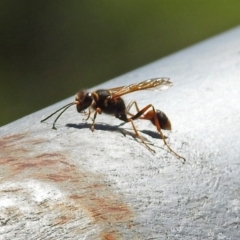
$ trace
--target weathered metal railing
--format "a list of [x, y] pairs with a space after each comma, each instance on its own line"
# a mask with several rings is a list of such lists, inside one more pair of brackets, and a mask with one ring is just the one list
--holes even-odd
[[150, 121], [135, 120], [136, 127], [144, 139], [157, 153], [152, 153], [135, 137], [130, 123], [119, 126], [122, 122], [111, 116], [102, 114], [97, 116], [94, 133], [90, 131], [91, 119], [86, 123], [82, 120], [87, 115], [80, 115], [73, 106], [61, 116], [56, 125], [57, 130], [51, 130], [53, 119], [48, 119], [46, 123], [39, 123], [43, 118], [75, 98], [69, 99], [33, 114], [0, 128], [0, 238], [5, 239], [168, 239], [238, 239], [240, 226], [239, 218], [240, 214], [240, 166], [240, 120], [240, 27], [234, 29], [105, 83], [95, 88], [110, 88], [138, 82], [151, 77], [169, 77], [173, 83], [173, 87], [165, 92], [142, 91], [127, 95], [123, 98], [128, 102], [136, 99], [140, 108], [152, 104], [166, 113], [172, 124], [172, 133], [164, 133], [170, 146], [178, 153], [186, 158], [186, 163], [182, 164], [165, 146]]

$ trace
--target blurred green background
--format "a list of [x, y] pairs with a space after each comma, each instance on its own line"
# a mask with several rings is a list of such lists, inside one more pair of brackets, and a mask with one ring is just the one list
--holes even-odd
[[75, 0], [64, 1], [0, 0], [0, 7], [0, 126], [75, 94], [79, 89], [93, 86], [153, 61], [171, 53], [236, 26], [240, 24], [240, 0], [207, 0], [203, 1], [183, 0], [122, 0], [118, 1], [106, 0], [87, 1]]

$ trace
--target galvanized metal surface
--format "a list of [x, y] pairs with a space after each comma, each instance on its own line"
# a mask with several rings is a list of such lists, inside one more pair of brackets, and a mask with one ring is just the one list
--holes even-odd
[[118, 126], [121, 122], [113, 117], [105, 115], [98, 116], [94, 133], [89, 130], [90, 125], [81, 120], [85, 117], [77, 113], [75, 108], [69, 109], [59, 120], [56, 131], [50, 128], [54, 118], [45, 123], [40, 123], [41, 119], [65, 104], [73, 100], [73, 97], [55, 105], [0, 128], [0, 239], [161, 239], [237, 239], [239, 235], [240, 221], [240, 154], [239, 150], [240, 136], [240, 106], [239, 102], [240, 90], [240, 28], [236, 28], [228, 32], [177, 53], [101, 85], [96, 88], [106, 88], [133, 83], [152, 77], [163, 76], [170, 77], [174, 84], [170, 90], [160, 93], [147, 91], [126, 95], [126, 101], [136, 100], [141, 107], [151, 103], [166, 113], [172, 122], [173, 131], [167, 134], [170, 146], [188, 159], [185, 165], [167, 151], [162, 142], [156, 135], [154, 127], [148, 121], [136, 121], [137, 128], [141, 131], [141, 135], [153, 144], [156, 154], [151, 154], [134, 136], [130, 125]]

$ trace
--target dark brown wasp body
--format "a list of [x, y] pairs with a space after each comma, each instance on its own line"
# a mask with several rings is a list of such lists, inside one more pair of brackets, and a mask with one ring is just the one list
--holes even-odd
[[111, 92], [107, 90], [97, 90], [97, 91], [92, 93], [93, 101], [93, 103], [91, 107], [99, 113], [103, 112], [104, 113], [112, 115], [119, 119], [127, 122], [127, 118], [125, 102], [124, 101], [121, 97], [116, 98], [112, 98], [111, 96]]
[[[161, 129], [167, 130], [171, 130], [171, 124], [166, 114], [159, 110], [155, 109], [152, 104], [147, 105], [147, 106], [140, 110], [135, 100], [126, 107], [125, 103], [121, 96], [136, 91], [148, 89], [156, 89], [163, 90], [168, 88], [172, 86], [172, 84], [168, 78], [154, 78], [136, 84], [132, 84], [128, 86], [116, 87], [117, 88], [99, 90], [92, 92], [88, 92], [84, 90], [79, 91], [76, 96], [75, 101], [66, 105], [50, 115], [41, 121], [42, 122], [46, 120], [52, 116], [56, 113], [62, 110], [55, 120], [53, 124], [53, 129], [56, 129], [55, 124], [58, 119], [70, 106], [75, 105], [78, 112], [82, 112], [88, 109], [89, 111], [87, 115], [87, 121], [93, 112], [93, 120], [91, 128], [93, 132], [97, 114], [105, 113], [106, 114], [113, 115], [117, 118], [125, 122], [130, 122], [136, 135], [149, 150], [155, 152], [155, 151], [148, 146], [143, 139], [139, 134], [133, 122], [134, 120], [139, 119], [143, 119], [151, 121], [153, 125], [155, 125], [159, 134], [170, 151], [179, 158], [185, 161], [185, 159], [170, 148], [166, 141]], [[130, 110], [134, 105], [137, 112], [136, 114], [131, 114]]]

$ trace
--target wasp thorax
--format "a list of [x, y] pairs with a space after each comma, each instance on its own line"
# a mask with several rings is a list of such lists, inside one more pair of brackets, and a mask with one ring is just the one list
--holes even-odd
[[80, 112], [86, 109], [91, 106], [93, 100], [92, 95], [92, 94], [84, 90], [80, 91], [76, 94], [75, 100], [79, 103], [76, 106], [78, 112]]

